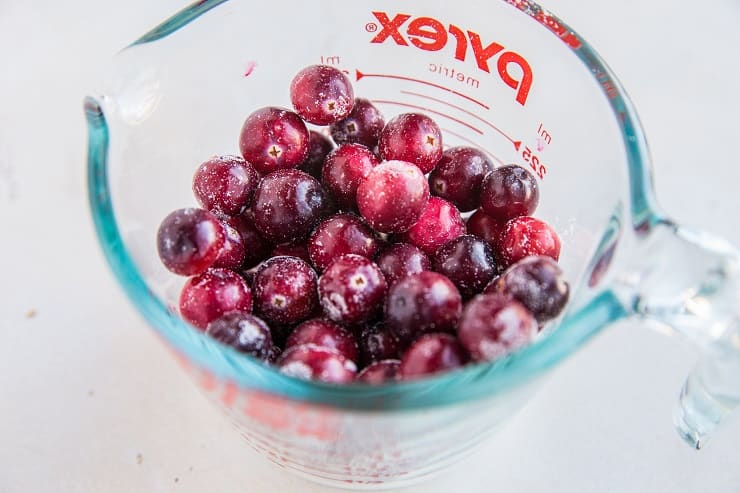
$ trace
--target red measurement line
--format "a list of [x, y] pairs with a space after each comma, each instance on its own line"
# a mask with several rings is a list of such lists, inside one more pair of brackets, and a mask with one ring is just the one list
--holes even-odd
[[489, 151], [475, 142], [469, 139], [464, 136], [457, 133], [444, 128], [440, 128], [441, 132], [447, 133], [464, 141], [472, 145], [473, 147], [481, 149], [495, 160], [501, 165], [505, 165], [505, 162]]
[[358, 81], [364, 77], [377, 77], [390, 78], [420, 83], [443, 90], [464, 98], [488, 110], [489, 106], [471, 97], [454, 90], [438, 84], [423, 80], [398, 75], [382, 74], [366, 74], [356, 69], [356, 80]]
[[425, 111], [439, 115], [447, 118], [460, 124], [465, 126], [479, 134], [483, 136], [483, 132], [479, 129], [461, 120], [441, 112], [424, 107], [406, 103], [396, 101], [384, 100], [380, 100], [376, 99], [371, 101], [374, 103], [398, 105]]
[[467, 110], [463, 108], [443, 100], [422, 94], [410, 91], [401, 90], [400, 92], [404, 94], [411, 95], [431, 100], [449, 106], [465, 113], [475, 118], [493, 129], [511, 142], [512, 142], [513, 144], [514, 140], [499, 128], [474, 113]]

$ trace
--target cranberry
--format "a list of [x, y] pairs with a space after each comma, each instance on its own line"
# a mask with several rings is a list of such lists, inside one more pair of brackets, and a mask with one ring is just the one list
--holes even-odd
[[435, 334], [425, 335], [416, 340], [403, 355], [399, 370], [402, 379], [412, 379], [424, 376], [447, 371], [461, 367], [468, 361], [468, 357], [459, 342], [452, 336], [448, 334]]
[[223, 223], [225, 235], [225, 242], [216, 260], [213, 265], [215, 267], [223, 267], [235, 270], [241, 267], [244, 262], [246, 256], [244, 240], [241, 234], [227, 222]]
[[494, 170], [485, 177], [481, 190], [481, 206], [485, 213], [500, 222], [504, 222], [514, 217], [533, 214], [539, 202], [539, 188], [535, 177], [526, 169], [517, 165], [507, 165]]
[[242, 312], [230, 312], [211, 322], [207, 326], [206, 333], [214, 339], [239, 351], [263, 360], [270, 360], [273, 356], [273, 346], [270, 328], [263, 320], [250, 314]]
[[361, 362], [365, 365], [382, 360], [398, 358], [400, 353], [400, 345], [398, 340], [392, 332], [382, 323], [378, 323], [373, 325], [369, 325], [363, 328], [360, 333], [358, 338], [358, 342], [361, 358]]
[[270, 255], [271, 257], [284, 256], [289, 256], [296, 257], [310, 264], [311, 260], [307, 245], [303, 242], [292, 244], [281, 244], [274, 247]]
[[258, 230], [269, 240], [275, 243], [295, 242], [306, 237], [326, 213], [328, 206], [328, 202], [325, 192], [318, 181], [307, 174], [298, 170], [279, 170], [266, 176], [261, 180], [255, 195], [253, 209], [254, 223]]
[[395, 283], [389, 290], [385, 306], [386, 324], [402, 342], [408, 342], [423, 333], [453, 331], [458, 321], [462, 308], [462, 300], [460, 294], [454, 284], [442, 274], [430, 271], [425, 271], [416, 274], [412, 274]]
[[255, 277], [253, 286], [257, 311], [269, 321], [288, 324], [297, 323], [311, 315], [317, 303], [317, 275], [308, 264], [299, 258], [286, 256], [271, 258], [262, 263]]
[[375, 230], [385, 233], [399, 233], [407, 230], [416, 223], [423, 211], [429, 199], [428, 183], [419, 168], [403, 161], [388, 161], [373, 168], [357, 189], [357, 204], [360, 213]]
[[480, 206], [480, 196], [483, 179], [489, 172], [493, 170], [494, 166], [481, 150], [469, 147], [453, 147], [444, 151], [440, 160], [429, 176], [430, 193], [453, 203], [462, 213], [473, 210]]
[[350, 254], [339, 257], [329, 264], [319, 280], [319, 298], [325, 314], [333, 321], [346, 324], [354, 324], [367, 320], [378, 311], [382, 304], [386, 291], [386, 283], [380, 270], [373, 262], [359, 255]]
[[341, 145], [327, 156], [322, 171], [323, 183], [336, 199], [341, 209], [348, 210], [355, 209], [357, 189], [359, 185], [368, 175], [373, 168], [379, 164], [378, 158], [365, 146], [351, 143]]
[[255, 167], [258, 172], [265, 174], [281, 169], [297, 167], [307, 158], [309, 146], [309, 134], [305, 124], [298, 115], [283, 108], [265, 107], [254, 112], [246, 119], [242, 127], [239, 142], [242, 156]]
[[479, 209], [469, 217], [466, 224], [467, 232], [485, 241], [489, 246], [495, 250], [498, 243], [500, 232], [505, 224], [487, 215], [482, 209]]
[[216, 156], [201, 164], [194, 176], [192, 186], [193, 192], [197, 200], [202, 207], [216, 213], [232, 216], [242, 213], [250, 204], [259, 179], [259, 175], [252, 165], [245, 161], [241, 156]]
[[356, 376], [356, 381], [371, 385], [378, 385], [399, 380], [399, 373], [401, 361], [396, 359], [385, 359], [371, 364], [364, 369]]
[[465, 224], [458, 210], [450, 203], [437, 197], [431, 197], [418, 220], [412, 227], [401, 236], [402, 240], [418, 247], [428, 255], [432, 255], [440, 246], [465, 233]]
[[380, 137], [381, 132], [385, 125], [384, 118], [380, 112], [369, 100], [361, 98], [356, 98], [354, 102], [354, 107], [348, 116], [344, 119], [331, 125], [330, 129], [332, 137], [337, 144], [352, 143], [359, 143], [371, 149], [377, 145]]
[[497, 273], [497, 268], [491, 248], [482, 240], [472, 235], [463, 235], [447, 243], [438, 249], [434, 257], [434, 270], [448, 277], [457, 287], [463, 297], [468, 298], [481, 291]]
[[159, 256], [164, 266], [175, 274], [184, 275], [195, 275], [206, 271], [216, 260], [225, 242], [225, 234], [223, 226], [213, 214], [202, 209], [188, 208], [174, 211], [163, 220], [158, 230], [157, 237], [157, 245]]
[[386, 160], [399, 160], [411, 163], [419, 167], [424, 174], [431, 171], [441, 158], [443, 152], [441, 131], [435, 122], [425, 115], [413, 113], [405, 113], [397, 116], [388, 122], [382, 130], [379, 141], [379, 149], [382, 157]]
[[371, 259], [376, 255], [380, 248], [381, 244], [371, 229], [359, 217], [348, 214], [338, 214], [323, 221], [312, 233], [308, 242], [308, 249], [312, 263], [319, 271], [323, 271], [331, 261], [343, 254], [356, 254]]
[[297, 326], [287, 339], [285, 346], [286, 351], [292, 347], [307, 344], [311, 344], [336, 350], [340, 353], [347, 359], [354, 362], [358, 361], [358, 349], [355, 341], [353, 335], [338, 325], [330, 321], [322, 319], [312, 319], [304, 322]]
[[388, 284], [391, 285], [408, 275], [432, 269], [430, 258], [416, 246], [405, 243], [396, 243], [384, 250], [377, 259], [377, 263], [383, 274]]
[[317, 125], [326, 125], [337, 122], [347, 117], [353, 109], [354, 101], [354, 92], [349, 78], [342, 72], [334, 67], [323, 65], [312, 65], [303, 69], [296, 74], [290, 85], [290, 95], [293, 108], [304, 120]]
[[252, 293], [245, 280], [235, 272], [220, 268], [214, 268], [188, 280], [182, 289], [179, 302], [181, 316], [193, 325], [204, 330], [209, 323], [227, 313], [233, 311], [242, 311], [248, 313], [252, 311]]
[[326, 157], [334, 148], [334, 146], [330, 139], [326, 137], [322, 134], [313, 130], [309, 130], [309, 145], [308, 156], [300, 166], [299, 169], [309, 174], [316, 179], [322, 181], [322, 170], [324, 161]]
[[507, 222], [501, 234], [498, 249], [496, 253], [497, 257], [505, 268], [528, 256], [534, 256], [543, 255], [558, 260], [561, 246], [560, 240], [553, 228], [543, 221], [529, 216], [520, 216]]
[[244, 259], [242, 267], [247, 269], [256, 265], [270, 255], [271, 245], [266, 239], [262, 237], [255, 227], [251, 215], [244, 214], [242, 215], [230, 218], [226, 221], [227, 225], [233, 228], [240, 234], [244, 248]]
[[294, 377], [307, 380], [316, 380], [327, 383], [340, 384], [350, 383], [354, 380], [357, 369], [355, 363], [347, 359], [336, 350], [311, 344], [295, 346], [287, 350], [278, 358], [277, 365], [282, 373]]

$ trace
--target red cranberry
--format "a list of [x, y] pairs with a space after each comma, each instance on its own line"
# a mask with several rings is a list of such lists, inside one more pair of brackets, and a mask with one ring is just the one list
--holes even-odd
[[381, 306], [386, 293], [386, 283], [380, 270], [373, 262], [362, 256], [350, 254], [336, 258], [328, 267], [319, 279], [319, 298], [325, 314], [333, 321], [345, 324], [354, 324], [367, 320], [379, 310]]
[[344, 254], [355, 254], [372, 259], [380, 249], [381, 244], [371, 229], [356, 216], [348, 214], [338, 214], [323, 221], [312, 233], [308, 242], [308, 249], [312, 263], [319, 271], [323, 271], [331, 261]]
[[411, 163], [419, 167], [424, 174], [431, 171], [441, 158], [443, 152], [441, 131], [435, 122], [425, 115], [413, 113], [405, 113], [397, 116], [389, 121], [382, 130], [379, 141], [379, 149], [382, 157], [386, 160], [399, 160]]
[[305, 124], [298, 115], [282, 108], [270, 107], [265, 107], [254, 112], [247, 118], [242, 127], [239, 142], [242, 156], [255, 167], [258, 172], [265, 174], [281, 169], [297, 167], [307, 158], [309, 146], [309, 135]]
[[306, 243], [302, 242], [301, 243], [291, 244], [284, 244], [276, 245], [273, 249], [270, 256], [272, 257], [283, 256], [289, 256], [296, 257], [310, 264], [311, 260], [307, 245]]
[[504, 222], [514, 217], [533, 214], [539, 202], [539, 188], [535, 177], [526, 169], [517, 165], [507, 165], [494, 170], [485, 177], [481, 190], [481, 206], [485, 213], [497, 221]]
[[482, 209], [479, 209], [469, 217], [466, 224], [467, 232], [485, 241], [489, 246], [495, 250], [498, 243], [499, 235], [505, 224], [496, 220], [485, 213]]
[[353, 109], [354, 101], [354, 92], [349, 78], [342, 72], [334, 67], [323, 65], [311, 65], [298, 72], [291, 82], [290, 87], [290, 95], [293, 107], [298, 114], [305, 120], [316, 125], [326, 125], [334, 123], [347, 117]]
[[330, 139], [326, 137], [322, 134], [313, 130], [309, 130], [309, 145], [308, 156], [300, 166], [299, 169], [309, 174], [316, 179], [322, 181], [322, 170], [324, 161], [326, 157], [334, 148], [334, 146]]
[[336, 350], [340, 353], [347, 359], [354, 362], [358, 361], [358, 349], [355, 341], [353, 335], [338, 325], [330, 321], [322, 319], [312, 319], [304, 322], [297, 326], [287, 339], [285, 346], [286, 351], [292, 347], [307, 344], [311, 344]]
[[371, 149], [377, 145], [381, 132], [385, 125], [384, 118], [380, 112], [369, 100], [361, 98], [356, 98], [354, 102], [354, 107], [348, 116], [344, 119], [331, 125], [331, 134], [336, 144], [355, 143], [361, 144]]
[[233, 311], [252, 312], [252, 293], [245, 280], [235, 272], [226, 269], [216, 268], [188, 280], [181, 291], [179, 303], [182, 318], [204, 331], [209, 323], [227, 313]]
[[416, 246], [405, 243], [396, 243], [384, 250], [377, 259], [377, 264], [383, 273], [387, 283], [391, 285], [408, 275], [424, 271], [431, 270], [432, 266], [429, 257]]
[[450, 203], [437, 197], [431, 197], [418, 220], [412, 227], [401, 236], [402, 240], [416, 246], [430, 256], [441, 246], [455, 238], [465, 233], [465, 224], [458, 210]]
[[400, 352], [400, 345], [398, 340], [392, 332], [381, 322], [376, 324], [367, 326], [362, 329], [358, 337], [358, 342], [361, 358], [361, 362], [366, 365], [382, 360], [399, 358]]
[[311, 315], [317, 303], [317, 276], [311, 267], [301, 259], [293, 257], [274, 257], [262, 263], [255, 277], [253, 286], [255, 298], [255, 305], [258, 312], [269, 321], [287, 324], [295, 324]]
[[419, 168], [408, 163], [400, 161], [388, 161], [373, 168], [357, 188], [357, 203], [360, 214], [377, 231], [385, 233], [399, 233], [407, 230], [416, 223], [423, 211], [429, 199], [428, 183]]
[[273, 344], [269, 326], [261, 319], [250, 314], [242, 312], [230, 312], [211, 322], [207, 326], [206, 333], [214, 339], [239, 351], [263, 360], [270, 360], [273, 356]]
[[449, 201], [457, 207], [462, 213], [473, 210], [480, 206], [480, 196], [482, 183], [485, 176], [495, 167], [481, 150], [469, 147], [453, 147], [444, 151], [440, 160], [429, 176], [430, 193]]
[[386, 324], [402, 342], [408, 342], [423, 333], [453, 331], [457, 324], [462, 308], [462, 300], [460, 294], [454, 284], [442, 274], [429, 271], [425, 271], [416, 274], [412, 274], [395, 283], [389, 290], [385, 306]]
[[424, 376], [447, 371], [461, 367], [468, 361], [468, 357], [459, 342], [452, 336], [448, 334], [435, 334], [425, 335], [416, 340], [403, 355], [399, 370], [401, 378], [405, 380], [417, 378]]
[[282, 373], [294, 377], [307, 380], [316, 380], [327, 383], [340, 384], [350, 383], [354, 380], [357, 369], [355, 363], [347, 359], [336, 350], [310, 344], [295, 346], [285, 351], [278, 359], [277, 365]]
[[223, 226], [213, 214], [201, 209], [189, 208], [177, 210], [171, 213], [162, 221], [157, 234], [157, 245], [159, 256], [165, 267], [175, 274], [184, 275], [195, 275], [206, 271], [216, 260], [225, 242], [225, 234]]
[[194, 176], [192, 186], [193, 192], [197, 200], [202, 207], [213, 212], [233, 216], [242, 213], [250, 204], [257, 186], [259, 175], [252, 165], [246, 162], [241, 156], [216, 156], [201, 164]]
[[534, 256], [543, 255], [558, 260], [561, 246], [560, 240], [553, 228], [543, 221], [529, 216], [520, 216], [507, 222], [501, 234], [498, 248], [496, 255], [505, 268], [528, 256]]
[[227, 222], [223, 223], [225, 235], [225, 242], [216, 260], [213, 265], [215, 267], [221, 267], [235, 270], [241, 267], [244, 262], [246, 256], [244, 240], [241, 234]]
[[481, 291], [497, 273], [497, 267], [492, 249], [482, 240], [472, 235], [463, 235], [447, 243], [438, 249], [434, 257], [434, 270], [448, 277], [457, 287], [463, 297], [468, 298]]
[[336, 199], [341, 209], [348, 210], [355, 210], [357, 189], [360, 183], [366, 178], [373, 168], [379, 164], [378, 158], [366, 147], [360, 144], [343, 144], [329, 154], [324, 163], [322, 173], [324, 184]]
[[364, 369], [356, 376], [356, 381], [371, 385], [378, 385], [399, 380], [399, 373], [401, 361], [396, 359], [385, 359], [371, 364]]
[[251, 215], [244, 214], [230, 218], [226, 221], [227, 225], [233, 228], [240, 234], [244, 248], [244, 260], [242, 267], [247, 269], [256, 265], [270, 255], [271, 246], [269, 242], [264, 238], [260, 234], [254, 226]]
[[327, 197], [319, 182], [307, 174], [298, 170], [280, 170], [266, 176], [261, 180], [255, 195], [253, 209], [254, 224], [261, 233], [269, 240], [275, 243], [285, 243], [303, 239], [308, 235], [325, 214], [328, 207]]

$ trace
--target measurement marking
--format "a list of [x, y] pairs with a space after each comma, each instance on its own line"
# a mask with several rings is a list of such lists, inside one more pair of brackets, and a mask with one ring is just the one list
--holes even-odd
[[492, 158], [502, 165], [505, 165], [505, 162], [492, 153], [482, 146], [464, 136], [445, 128], [440, 128], [441, 132], [447, 133], [464, 141], [472, 145], [473, 147], [481, 149]]
[[356, 69], [356, 80], [358, 81], [364, 77], [377, 77], [390, 78], [414, 82], [420, 83], [441, 89], [471, 101], [488, 110], [489, 106], [471, 97], [454, 90], [438, 84], [419, 79], [397, 75], [383, 74], [366, 74]]
[[412, 108], [436, 114], [447, 118], [460, 124], [465, 126], [479, 134], [483, 136], [483, 132], [479, 129], [461, 120], [441, 112], [424, 107], [398, 101], [382, 100], [374, 99], [376, 100], [372, 100], [373, 103], [398, 105]]

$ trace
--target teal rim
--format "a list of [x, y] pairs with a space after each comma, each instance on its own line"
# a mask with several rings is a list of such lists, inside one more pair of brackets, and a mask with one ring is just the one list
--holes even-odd
[[[569, 312], [555, 330], [546, 334], [533, 344], [498, 361], [473, 365], [441, 375], [414, 381], [380, 386], [352, 385], [339, 386], [301, 380], [284, 375], [275, 369], [215, 342], [182, 320], [151, 292], [128, 253], [117, 226], [108, 184], [108, 152], [110, 136], [105, 116], [98, 101], [88, 96], [84, 105], [88, 128], [88, 197], [97, 234], [107, 261], [128, 297], [149, 323], [171, 346], [197, 366], [207, 369], [220, 378], [232, 381], [242, 387], [339, 408], [367, 410], [413, 409], [457, 403], [489, 396], [537, 377], [555, 365], [610, 323], [630, 314], [616, 296], [608, 290], [601, 292], [587, 304]], [[621, 129], [628, 161], [631, 197], [631, 214], [635, 231], [645, 231], [664, 221], [654, 198], [648, 146], [634, 108], [614, 75], [593, 49], [565, 24], [535, 3], [521, 0], [502, 0], [534, 18], [566, 42], [590, 70], [606, 95]], [[227, 0], [206, 0], [194, 3], [168, 19], [135, 41], [131, 46], [153, 42], [171, 34]]]

